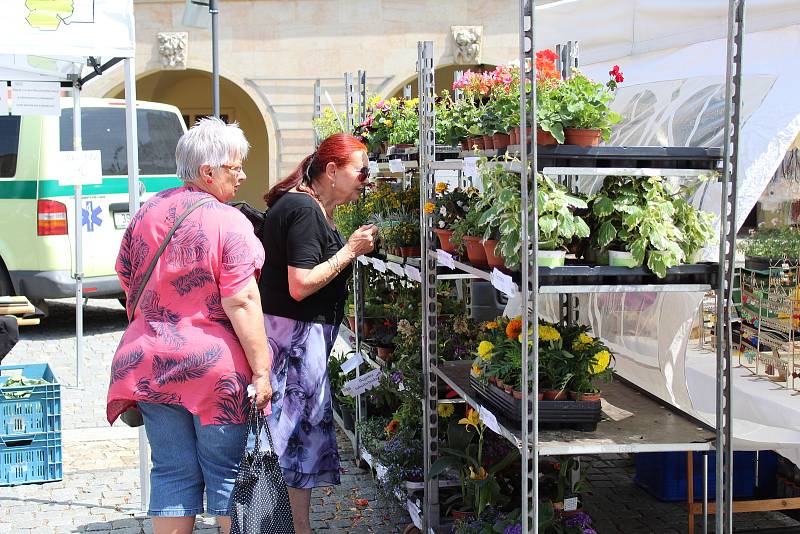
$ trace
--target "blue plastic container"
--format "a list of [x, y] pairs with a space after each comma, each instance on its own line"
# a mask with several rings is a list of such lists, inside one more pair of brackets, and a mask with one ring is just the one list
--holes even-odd
[[[50, 367], [47, 363], [12, 366], [0, 366], [0, 437], [26, 435], [46, 432], [55, 432], [61, 430], [61, 387]], [[48, 384], [35, 386], [19, 387], [4, 386], [11, 376], [23, 376], [27, 378], [46, 380]], [[12, 393], [16, 394], [23, 393], [28, 394], [23, 398], [10, 398]]]
[[56, 481], [62, 479], [63, 475], [61, 432], [47, 432], [28, 436], [8, 437], [0, 437], [0, 486], [11, 486], [30, 483]]
[[[688, 497], [687, 476], [687, 452], [666, 452], [664, 453], [640, 453], [635, 455], [636, 467], [635, 482], [661, 501], [686, 501]], [[735, 451], [733, 466], [733, 498], [750, 498], [756, 496], [756, 451]], [[774, 496], [777, 470], [777, 454], [772, 451], [760, 451], [758, 458], [758, 497]], [[694, 466], [693, 477], [695, 500], [703, 500], [703, 470], [702, 453], [696, 451], [693, 455]], [[716, 489], [715, 467], [716, 459], [714, 451], [709, 451], [708, 456], [708, 490], [709, 498], [713, 499]]]

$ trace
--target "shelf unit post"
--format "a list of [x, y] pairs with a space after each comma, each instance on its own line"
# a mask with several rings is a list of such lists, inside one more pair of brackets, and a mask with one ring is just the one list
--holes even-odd
[[358, 79], [358, 119], [359, 123], [363, 123], [366, 119], [367, 90], [366, 83], [366, 70], [359, 70], [357, 75]]
[[[321, 117], [321, 81], [318, 77], [314, 83], [314, 94], [313, 115], [313, 119], [315, 120]], [[313, 130], [314, 139], [314, 143], [315, 149], [318, 147], [321, 141], [318, 134], [316, 126]]]
[[425, 387], [423, 413], [425, 486], [424, 491], [423, 530], [426, 534], [439, 528], [439, 512], [438, 480], [426, 476], [438, 455], [438, 382], [435, 370], [438, 364], [437, 343], [437, 311], [436, 306], [437, 272], [436, 257], [432, 249], [434, 241], [433, 218], [423, 210], [425, 203], [433, 200], [435, 184], [435, 173], [432, 164], [435, 160], [435, 89], [432, 41], [418, 42], [418, 81], [420, 137], [419, 144], [421, 239], [422, 260], [421, 264], [422, 284], [422, 368]]
[[[519, 56], [521, 88], [520, 92], [521, 226], [521, 240], [523, 244], [521, 289], [524, 303], [530, 303], [523, 307], [522, 352], [521, 366], [522, 402], [521, 432], [522, 442], [522, 531], [538, 533], [539, 498], [538, 479], [538, 457], [539, 453], [538, 430], [538, 327], [538, 264], [536, 252], [538, 248], [538, 220], [536, 171], [537, 167], [536, 130], [536, 73], [534, 27], [535, 0], [520, 0], [519, 24], [520, 28]], [[529, 127], [531, 132], [530, 155], [528, 151], [527, 134]]]
[[720, 249], [717, 297], [717, 335], [716, 354], [717, 358], [716, 447], [717, 462], [716, 469], [716, 498], [718, 509], [716, 517], [716, 532], [732, 533], [733, 529], [732, 522], [732, 474], [733, 462], [732, 439], [731, 334], [731, 309], [733, 305], [733, 288], [735, 243], [737, 227], [736, 215], [739, 129], [740, 124], [743, 39], [745, 0], [729, 0], [727, 44], [727, 59], [725, 85], [725, 113], [722, 186], [722, 208], [720, 216]]
[[356, 93], [355, 86], [354, 76], [352, 72], [344, 73], [345, 85], [345, 102], [346, 116], [345, 129], [347, 133], [353, 132], [355, 118], [354, 115]]

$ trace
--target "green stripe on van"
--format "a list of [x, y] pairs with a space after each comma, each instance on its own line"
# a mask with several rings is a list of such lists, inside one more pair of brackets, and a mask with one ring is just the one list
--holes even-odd
[[[74, 192], [73, 186], [60, 186], [56, 180], [14, 180], [12, 181], [0, 181], [0, 199], [36, 199], [37, 182], [39, 186], [39, 198], [62, 197], [72, 196]], [[109, 177], [103, 179], [102, 184], [82, 186], [82, 195], [128, 194], [128, 177]], [[175, 176], [171, 177], [140, 177], [140, 181], [144, 184], [147, 192], [155, 192], [181, 185], [181, 180]]]

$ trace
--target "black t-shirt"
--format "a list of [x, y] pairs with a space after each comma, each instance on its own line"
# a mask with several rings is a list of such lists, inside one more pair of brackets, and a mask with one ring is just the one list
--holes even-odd
[[329, 283], [310, 296], [299, 302], [291, 297], [288, 286], [288, 266], [311, 269], [328, 259], [344, 246], [344, 239], [338, 231], [330, 227], [318, 203], [309, 194], [289, 192], [280, 197], [266, 213], [262, 241], [265, 251], [265, 261], [259, 281], [263, 312], [269, 314], [309, 322], [336, 324], [342, 320], [347, 294], [347, 283], [352, 271], [352, 265], [347, 267]]

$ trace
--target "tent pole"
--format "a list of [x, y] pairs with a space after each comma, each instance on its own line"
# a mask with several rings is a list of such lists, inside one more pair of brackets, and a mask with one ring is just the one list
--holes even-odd
[[[82, 187], [78, 180], [74, 186], [74, 220], [75, 244], [75, 284], [76, 306], [76, 389], [81, 386], [81, 374], [83, 362], [83, 274], [82, 227]], [[73, 151], [82, 151], [80, 88], [79, 79], [73, 81]]]
[[[125, 79], [126, 119], [126, 140], [128, 172], [129, 212], [131, 218], [138, 211], [140, 204], [140, 190], [138, 156], [138, 127], [136, 109], [135, 59], [133, 57], [124, 59]], [[149, 445], [145, 431], [143, 426], [139, 426], [140, 505], [142, 513], [146, 513], [149, 506]]]

